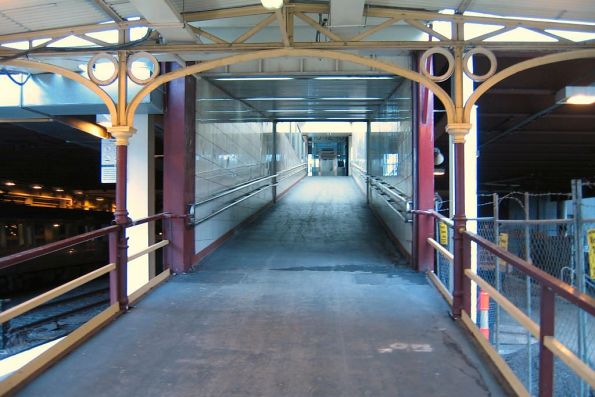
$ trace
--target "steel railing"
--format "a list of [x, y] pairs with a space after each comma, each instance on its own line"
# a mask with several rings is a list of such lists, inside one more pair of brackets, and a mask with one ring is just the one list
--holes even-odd
[[368, 176], [368, 182], [371, 188], [375, 190], [383, 201], [387, 204], [389, 208], [399, 216], [404, 222], [408, 223], [412, 222], [411, 212], [412, 208], [412, 201], [406, 197], [403, 193], [398, 191], [395, 187], [377, 177]]
[[[461, 318], [478, 340], [517, 394], [526, 396], [530, 394], [508, 365], [493, 348], [471, 319], [469, 314], [472, 288], [471, 280], [476, 285], [539, 341], [539, 396], [552, 396], [554, 391], [554, 358], [556, 357], [562, 361], [578, 376], [595, 389], [595, 370], [573, 353], [571, 349], [555, 337], [556, 295], [588, 315], [595, 316], [595, 299], [544, 271], [527, 261], [518, 257], [479, 235], [465, 230], [459, 230], [463, 243], [463, 269], [458, 270], [469, 282], [455, 279], [454, 283], [464, 283], [453, 288], [457, 290], [462, 290], [464, 306]], [[531, 278], [541, 289], [541, 298], [539, 314], [539, 323], [535, 322], [501, 292], [482, 277], [471, 269], [471, 244], [475, 244], [511, 266], [524, 275]], [[443, 255], [454, 265], [456, 256], [434, 239], [428, 238], [428, 244]], [[429, 273], [430, 277], [447, 300], [452, 306], [452, 296], [435, 274]], [[453, 222], [433, 210], [413, 212], [422, 215], [431, 216], [452, 228]]]
[[351, 165], [359, 174], [365, 184], [376, 191], [382, 200], [387, 204], [389, 208], [405, 222], [408, 223], [412, 222], [411, 214], [412, 202], [406, 195], [393, 186], [378, 177], [371, 176], [362, 168], [353, 162]]
[[11, 320], [99, 277], [109, 274], [110, 306], [75, 330], [69, 335], [0, 383], [0, 396], [13, 391], [41, 370], [50, 365], [52, 361], [61, 356], [120, 313], [127, 310], [129, 302], [133, 302], [139, 299], [148, 290], [169, 276], [170, 272], [167, 260], [164, 260], [164, 271], [132, 294], [128, 295], [127, 286], [127, 275], [128, 263], [132, 260], [148, 254], [165, 247], [169, 244], [169, 240], [165, 239], [149, 246], [133, 254], [128, 254], [127, 249], [126, 229], [153, 221], [163, 221], [162, 228], [164, 237], [169, 235], [168, 222], [172, 215], [165, 213], [155, 215], [130, 222], [124, 225], [114, 225], [58, 241], [0, 258], [0, 269], [5, 269], [17, 266], [21, 263], [71, 247], [94, 239], [107, 237], [109, 242], [109, 263], [103, 266], [8, 309], [0, 312], [0, 322], [4, 327]]
[[[210, 219], [226, 211], [240, 203], [264, 191], [279, 185], [280, 183], [296, 174], [303, 172], [307, 164], [303, 163], [296, 166], [286, 169], [275, 174], [251, 180], [234, 186], [205, 199], [189, 205], [188, 210], [188, 225], [195, 226], [205, 222]], [[255, 189], [251, 190], [227, 203], [221, 207], [214, 210], [207, 215], [197, 219], [197, 209], [206, 204], [228, 196], [232, 194], [243, 190], [252, 186], [266, 182], [271, 181], [265, 185], [259, 187]]]

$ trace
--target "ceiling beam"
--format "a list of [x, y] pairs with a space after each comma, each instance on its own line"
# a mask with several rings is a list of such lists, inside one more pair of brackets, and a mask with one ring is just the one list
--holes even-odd
[[[197, 38], [192, 29], [184, 25], [182, 17], [170, 2], [170, 0], [129, 0], [132, 5], [136, 8], [147, 21], [153, 24], [159, 24], [163, 26], [157, 29], [166, 42], [196, 42]], [[183, 28], [176, 27], [177, 24], [182, 24]], [[172, 27], [168, 27], [171, 23]]]
[[243, 43], [250, 38], [270, 24], [276, 19], [276, 14], [274, 13], [268, 16], [262, 20], [250, 29], [245, 32], [233, 41], [233, 44], [238, 44]]
[[330, 12], [329, 21], [331, 30], [343, 38], [351, 37], [359, 31], [363, 25], [362, 24], [365, 2], [365, 0], [330, 0]]
[[105, 14], [115, 22], [120, 23], [124, 22], [124, 19], [118, 14], [107, 4], [106, 4], [104, 0], [94, 0], [96, 5], [97, 5], [103, 10]]
[[288, 27], [286, 21], [286, 14], [285, 14], [280, 10], [276, 10], [275, 14], [279, 27], [283, 42], [286, 47], [290, 47], [290, 40], [288, 31]]
[[335, 42], [343, 42], [344, 40], [338, 35], [334, 33], [325, 27], [321, 25], [308, 16], [300, 12], [296, 12], [294, 15], [300, 19], [305, 22], [313, 28], [326, 36], [331, 40]]

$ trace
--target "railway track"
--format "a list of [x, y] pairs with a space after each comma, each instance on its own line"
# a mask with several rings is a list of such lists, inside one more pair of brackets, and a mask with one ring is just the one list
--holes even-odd
[[26, 314], [18, 317], [2, 325], [0, 345], [0, 359], [4, 358], [66, 335], [89, 319], [109, 304], [109, 288], [103, 285], [98, 286], [92, 289], [77, 293], [68, 294], [58, 299], [46, 303]]

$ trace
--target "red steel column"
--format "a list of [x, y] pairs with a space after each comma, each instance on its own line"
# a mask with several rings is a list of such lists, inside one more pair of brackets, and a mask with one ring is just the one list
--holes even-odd
[[[416, 176], [415, 180], [416, 186], [414, 208], [420, 210], [434, 209], [434, 140], [433, 93], [422, 85], [417, 85], [418, 106], [417, 119], [417, 135], [415, 151], [416, 161]], [[427, 237], [434, 237], [434, 221], [432, 217], [415, 214], [414, 219], [413, 260], [417, 270], [423, 272], [433, 270], [434, 259], [433, 250], [427, 242]], [[428, 71], [431, 67], [431, 59], [428, 59]]]
[[127, 183], [127, 163], [128, 145], [116, 145], [116, 152], [117, 173], [116, 184], [116, 198], [115, 223], [120, 226], [120, 230], [118, 234], [116, 271], [118, 280], [117, 285], [117, 298], [121, 309], [125, 310], [128, 306], [127, 281], [127, 259], [128, 240], [126, 236], [126, 226], [129, 222], [126, 199]]
[[[177, 273], [186, 271], [192, 266], [194, 251], [194, 228], [186, 226], [186, 218], [182, 218], [188, 211], [188, 205], [195, 201], [195, 136], [196, 128], [195, 124], [196, 104], [196, 79], [192, 76], [174, 80], [167, 85], [166, 110], [164, 116], [164, 166], [163, 201], [164, 211], [172, 214], [168, 263], [172, 271]], [[171, 71], [181, 68], [176, 64], [171, 64], [166, 68]]]

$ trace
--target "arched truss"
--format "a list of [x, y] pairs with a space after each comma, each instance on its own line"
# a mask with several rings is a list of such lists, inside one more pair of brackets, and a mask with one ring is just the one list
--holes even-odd
[[46, 63], [18, 59], [4, 62], [0, 62], [0, 64], [17, 67], [34, 69], [57, 74], [72, 80], [81, 84], [93, 92], [103, 101], [107, 108], [112, 120], [117, 120], [118, 115], [115, 104], [109, 94], [90, 80], [77, 73], [61, 67]]
[[[143, 98], [163, 84], [178, 78], [224, 66], [257, 60], [284, 57], [306, 57], [325, 58], [351, 62], [403, 77], [423, 85], [433, 92], [444, 105], [446, 112], [448, 123], [469, 123], [472, 108], [483, 94], [498, 83], [520, 72], [543, 65], [577, 59], [595, 58], [595, 49], [588, 49], [557, 53], [535, 58], [518, 63], [496, 73], [484, 81], [472, 94], [464, 105], [464, 111], [458, 115], [452, 98], [429, 76], [389, 63], [349, 53], [333, 50], [297, 49], [288, 47], [280, 49], [262, 50], [225, 57], [193, 65], [158, 76], [148, 83], [139, 91], [128, 105], [116, 104], [107, 92], [90, 80], [77, 73], [61, 67], [50, 64], [25, 60], [11, 60], [0, 63], [11, 66], [34, 69], [57, 74], [78, 82], [96, 94], [105, 103], [114, 125], [132, 127], [135, 113]], [[454, 76], [455, 79], [463, 76]]]
[[586, 50], [581, 50], [565, 52], [547, 55], [535, 58], [518, 63], [500, 71], [485, 81], [478, 87], [474, 91], [465, 104], [464, 115], [464, 120], [469, 120], [472, 109], [480, 97], [495, 85], [509, 77], [526, 70], [540, 66], [560, 62], [579, 59], [595, 58], [595, 49], [590, 49]]
[[178, 78], [220, 67], [255, 60], [285, 57], [307, 57], [326, 58], [350, 62], [366, 66], [406, 78], [424, 85], [438, 97], [445, 107], [449, 122], [454, 122], [455, 114], [454, 105], [449, 95], [443, 89], [430, 79], [421, 74], [402, 67], [377, 60], [339, 51], [285, 48], [281, 49], [266, 50], [240, 54], [200, 63], [161, 75], [141, 89], [129, 104], [126, 117], [127, 125], [132, 125], [135, 112], [143, 98], [161, 85]]

